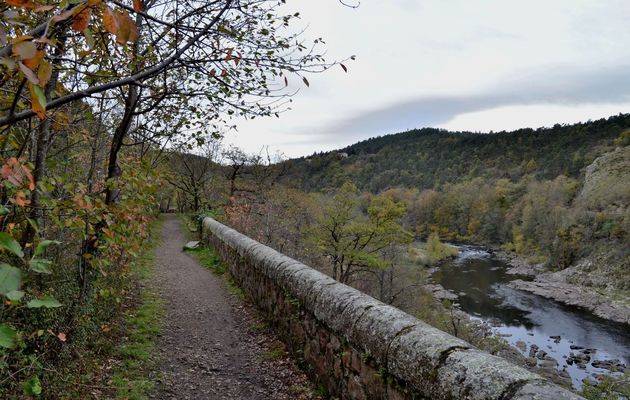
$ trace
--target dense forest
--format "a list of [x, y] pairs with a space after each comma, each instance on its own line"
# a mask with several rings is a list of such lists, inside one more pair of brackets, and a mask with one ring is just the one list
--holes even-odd
[[[284, 161], [261, 155], [248, 155], [236, 148], [223, 149], [217, 144], [208, 147], [203, 156], [181, 155], [187, 162], [178, 165], [198, 164], [198, 168], [178, 169], [186, 178], [177, 183], [178, 209], [206, 210], [223, 215], [235, 226], [284, 250], [289, 242], [297, 255], [311, 259], [322, 256], [321, 250], [310, 254], [308, 249], [322, 249], [322, 244], [312, 242], [319, 235], [313, 225], [328, 230], [325, 219], [341, 209], [347, 212], [345, 219], [369, 222], [374, 201], [413, 238], [423, 240], [433, 235], [443, 240], [481, 244], [517, 255], [550, 271], [558, 271], [575, 267], [571, 278], [575, 283], [613, 292], [630, 288], [628, 269], [628, 242], [630, 230], [630, 190], [626, 182], [630, 169], [630, 115], [620, 115], [606, 119], [550, 128], [484, 134], [453, 132], [425, 129], [367, 140], [337, 151]], [[400, 236], [392, 242], [403, 243], [410, 241]]]
[[627, 290], [630, 286], [628, 267], [628, 240], [630, 229], [628, 176], [629, 172], [628, 147], [630, 140], [630, 115], [619, 115], [605, 119], [570, 125], [485, 134], [422, 129], [366, 140], [337, 151], [286, 161], [282, 166], [288, 171], [283, 181], [302, 191], [327, 191], [340, 187], [345, 182], [351, 182], [366, 193], [384, 193], [406, 204], [406, 212], [401, 221], [404, 227], [420, 238], [426, 238], [431, 233], [437, 233], [441, 239], [489, 245], [520, 254], [534, 263], [541, 263], [551, 270], [561, 270], [580, 263], [590, 267], [576, 270], [572, 279], [580, 283], [610, 290]]
[[363, 190], [377, 193], [392, 187], [404, 187], [422, 189], [436, 189], [445, 184], [463, 182], [476, 178], [497, 179], [505, 178], [515, 183], [526, 175], [538, 180], [552, 179], [560, 175], [572, 178], [580, 178], [585, 169], [595, 158], [614, 147], [614, 142], [624, 130], [630, 128], [630, 115], [621, 115], [604, 119], [569, 125], [556, 125], [552, 128], [524, 129], [511, 132], [484, 133], [456, 132], [427, 128], [365, 140], [342, 149], [287, 161], [291, 168], [291, 177], [300, 181], [300, 186], [305, 192], [341, 186], [346, 180], [350, 180]]

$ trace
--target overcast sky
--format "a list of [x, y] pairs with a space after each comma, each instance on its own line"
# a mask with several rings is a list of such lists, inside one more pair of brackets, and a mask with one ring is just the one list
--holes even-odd
[[339, 148], [370, 137], [422, 127], [438, 127], [456, 130], [495, 131], [584, 121], [630, 111], [630, 3], [625, 0], [363, 0], [357, 10], [344, 7], [336, 0], [289, 0], [289, 6], [301, 11], [302, 23], [308, 26], [306, 37], [326, 39], [327, 59], [340, 59], [356, 54], [356, 61], [348, 62], [348, 74], [339, 67], [320, 75], [310, 77], [310, 88], [303, 87], [294, 98], [291, 110], [276, 118], [239, 122], [239, 132], [227, 134], [226, 142], [235, 144], [249, 152], [257, 152], [266, 145], [291, 157]]

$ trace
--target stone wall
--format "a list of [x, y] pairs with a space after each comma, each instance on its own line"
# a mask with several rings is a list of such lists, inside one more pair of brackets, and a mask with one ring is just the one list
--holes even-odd
[[372, 298], [266, 246], [261, 244], [207, 217], [203, 224], [204, 240], [214, 247], [245, 294], [262, 312], [296, 359], [318, 384], [324, 387], [331, 397], [346, 399], [523, 399], [582, 399], [576, 395], [545, 380], [539, 376], [482, 351], [407, 314]]

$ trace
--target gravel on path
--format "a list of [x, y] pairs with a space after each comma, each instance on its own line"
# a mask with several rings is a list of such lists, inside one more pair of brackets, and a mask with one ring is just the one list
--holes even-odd
[[151, 397], [157, 399], [248, 399], [311, 399], [316, 397], [309, 388], [310, 384], [305, 375], [286, 354], [279, 357], [272, 349], [277, 349], [279, 344], [268, 331], [255, 329], [263, 324], [252, 307], [228, 292], [224, 279], [203, 268], [193, 259], [181, 250], [187, 239], [177, 215], [166, 214], [162, 235], [162, 242], [156, 249], [155, 282], [164, 297], [166, 313], [162, 336], [158, 339], [159, 365], [157, 392]]

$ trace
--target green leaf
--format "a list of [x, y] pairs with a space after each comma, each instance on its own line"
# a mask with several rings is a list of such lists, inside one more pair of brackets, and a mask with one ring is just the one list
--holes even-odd
[[33, 85], [33, 90], [35, 95], [36, 95], [38, 103], [40, 104], [42, 108], [46, 109], [47, 101], [46, 96], [43, 89], [39, 86], [35, 85]]
[[11, 266], [3, 262], [0, 266], [0, 294], [5, 295], [9, 292], [15, 291], [20, 288], [21, 278], [21, 271], [17, 268]]
[[41, 380], [35, 375], [25, 382], [23, 384], [23, 390], [26, 395], [33, 396], [41, 395], [42, 391]]
[[14, 301], [18, 301], [22, 299], [25, 294], [23, 291], [22, 291], [17, 290], [13, 291], [6, 293], [6, 296], [9, 300]]
[[53, 240], [43, 240], [38, 243], [34, 252], [34, 256], [37, 256], [43, 253], [51, 244], [55, 244], [57, 245], [61, 243], [61, 242]]
[[8, 250], [17, 256], [21, 258], [25, 255], [24, 254], [18, 242], [6, 232], [0, 232], [0, 247]]
[[51, 274], [52, 272], [49, 266], [53, 263], [49, 260], [41, 259], [34, 259], [36, 258], [30, 260], [30, 267], [34, 272], [46, 274]]
[[14, 329], [9, 326], [5, 324], [0, 324], [0, 347], [11, 349], [15, 348], [15, 340], [17, 333]]
[[2, 216], [6, 215], [10, 213], [10, 210], [7, 208], [3, 206], [0, 206], [0, 216]]
[[92, 34], [91, 30], [88, 28], [86, 28], [83, 32], [84, 35], [86, 40], [86, 43], [90, 49], [93, 49], [95, 45], [95, 41]]
[[54, 297], [50, 296], [45, 296], [40, 299], [35, 299], [31, 300], [27, 303], [27, 307], [30, 308], [42, 308], [40, 307], [49, 308], [55, 308], [60, 307], [63, 305], [57, 301]]

